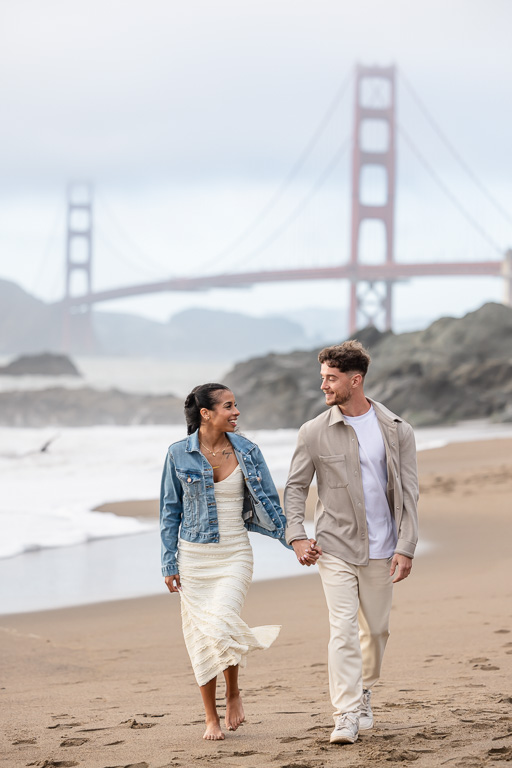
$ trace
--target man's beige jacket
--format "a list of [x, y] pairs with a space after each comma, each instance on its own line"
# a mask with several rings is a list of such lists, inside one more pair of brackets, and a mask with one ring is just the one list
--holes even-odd
[[[299, 430], [297, 446], [293, 456], [284, 496], [284, 507], [287, 520], [286, 540], [289, 544], [294, 540], [308, 538], [304, 528], [305, 505], [310, 485], [316, 472], [319, 497], [315, 512], [316, 538], [323, 551], [355, 565], [367, 565], [369, 560], [369, 549], [367, 525], [357, 437], [355, 431], [345, 420], [339, 406], [333, 406], [329, 410], [303, 425]], [[375, 410], [385, 444], [388, 477], [387, 496], [391, 513], [395, 521], [398, 538], [395, 552], [413, 558], [416, 546], [418, 530], [417, 514], [418, 484], [415, 440], [412, 427], [381, 404], [368, 398]]]

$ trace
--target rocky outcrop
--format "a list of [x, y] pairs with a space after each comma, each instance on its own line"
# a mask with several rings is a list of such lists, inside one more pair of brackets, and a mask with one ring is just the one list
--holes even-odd
[[[398, 335], [367, 328], [356, 335], [370, 351], [372, 360], [365, 387], [368, 395], [382, 402], [416, 426], [433, 425], [483, 417], [512, 422], [512, 308], [497, 304], [488, 304], [460, 319], [442, 318], [423, 331]], [[117, 390], [97, 391], [90, 388], [70, 389], [56, 387], [37, 391], [0, 392], [0, 425], [21, 427], [160, 424], [183, 424], [183, 401], [171, 395], [159, 396], [129, 394]], [[242, 415], [242, 428], [296, 428], [325, 409], [324, 400], [319, 388], [320, 381], [317, 357], [319, 349], [253, 358], [234, 367], [224, 379], [234, 390]]]
[[[380, 333], [374, 329], [366, 329], [354, 335], [370, 350], [372, 361], [364, 388], [368, 395], [382, 402], [416, 426], [432, 425], [474, 418], [490, 417], [496, 420], [512, 420], [512, 308], [491, 302], [462, 318], [441, 318], [422, 331], [397, 335], [390, 332]], [[324, 399], [319, 390], [319, 368], [316, 351], [262, 357], [239, 364], [225, 378], [236, 394], [244, 426], [252, 428], [273, 428], [296, 427], [325, 410]]]
[[49, 353], [43, 353], [36, 355], [25, 355], [18, 358], [5, 366], [0, 366], [0, 376], [17, 376], [30, 375], [49, 376], [53, 377], [58, 376], [62, 376], [81, 377], [80, 373], [70, 358], [64, 355]]
[[70, 389], [56, 387], [38, 391], [21, 391], [0, 393], [0, 422], [3, 426], [24, 427], [68, 426], [79, 427], [101, 425], [139, 425], [184, 423], [183, 401], [171, 395], [159, 396], [150, 396], [130, 394], [113, 389], [105, 392], [90, 388]]

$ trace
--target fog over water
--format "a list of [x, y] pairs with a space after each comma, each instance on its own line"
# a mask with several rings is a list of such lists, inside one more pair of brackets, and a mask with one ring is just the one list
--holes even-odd
[[[512, 245], [511, 188], [509, 138], [512, 133], [510, 42], [512, 7], [508, 0], [417, 0], [364, 0], [354, 3], [318, 0], [245, 2], [196, 0], [182, 5], [161, 0], [115, 2], [91, 0], [86, 5], [28, 0], [3, 4], [0, 14], [0, 68], [9, 75], [0, 82], [0, 96], [7, 118], [0, 127], [0, 278], [13, 280], [46, 301], [60, 299], [64, 287], [65, 187], [69, 179], [86, 178], [94, 182], [94, 287], [98, 289], [182, 275], [254, 269], [326, 266], [348, 261], [350, 226], [350, 150], [333, 160], [352, 131], [353, 94], [350, 83], [315, 147], [288, 184], [289, 177], [356, 63], [398, 65], [398, 122], [417, 147], [416, 154], [398, 137], [396, 221], [396, 258], [403, 261], [493, 259], [497, 254], [460, 209], [490, 234], [500, 253]], [[318, 306], [347, 307], [348, 285], [343, 282], [267, 284], [253, 288], [132, 298], [106, 304], [103, 309], [141, 313], [161, 320], [185, 307], [223, 307], [256, 315]], [[404, 328], [422, 325], [440, 314], [460, 314], [502, 296], [500, 281], [492, 278], [424, 279], [396, 285], [396, 319]], [[505, 212], [504, 216], [474, 182], [440, 138], [438, 129]], [[315, 187], [316, 192], [281, 237], [273, 237]], [[254, 225], [284, 184], [286, 189], [275, 206]], [[366, 259], [376, 260], [375, 244], [370, 236]], [[441, 189], [444, 185], [459, 207]]]

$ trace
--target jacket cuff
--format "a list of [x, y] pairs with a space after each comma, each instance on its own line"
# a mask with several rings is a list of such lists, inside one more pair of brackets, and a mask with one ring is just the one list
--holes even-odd
[[395, 554], [400, 554], [410, 558], [414, 558], [415, 550], [416, 546], [416, 542], [412, 542], [404, 539], [399, 539], [395, 548]]
[[173, 575], [179, 573], [176, 561], [175, 561], [173, 562], [172, 562], [168, 565], [162, 567], [162, 576], [165, 577]]
[[299, 523], [295, 524], [287, 527], [285, 533], [286, 542], [290, 545], [293, 540], [302, 540], [308, 538], [303, 525]]

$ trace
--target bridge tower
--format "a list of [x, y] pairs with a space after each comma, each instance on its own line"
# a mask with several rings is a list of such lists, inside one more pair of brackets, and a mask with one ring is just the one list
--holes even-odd
[[[383, 67], [357, 65], [355, 79], [355, 101], [352, 170], [351, 252], [350, 258], [351, 272], [349, 318], [349, 330], [351, 334], [359, 327], [366, 325], [376, 325], [390, 330], [392, 323], [392, 280], [366, 281], [358, 279], [358, 265], [362, 263], [394, 263], [394, 219], [396, 150], [395, 135], [395, 66]], [[377, 244], [379, 253], [374, 252]]]
[[91, 307], [90, 303], [71, 306], [70, 301], [78, 296], [90, 294], [92, 290], [93, 220], [93, 186], [87, 182], [73, 182], [68, 185], [67, 192], [66, 274], [63, 325], [63, 347], [65, 352], [74, 351], [88, 354], [93, 350], [93, 333]]

